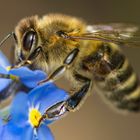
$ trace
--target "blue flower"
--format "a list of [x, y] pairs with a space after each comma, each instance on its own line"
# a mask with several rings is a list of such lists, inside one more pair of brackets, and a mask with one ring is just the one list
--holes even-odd
[[[20, 82], [19, 81], [21, 82], [26, 86], [30, 88], [35, 88], [33, 87], [37, 86], [37, 83], [42, 80], [46, 78], [46, 74], [43, 71], [39, 70], [35, 70], [33, 71], [26, 67], [19, 67], [21, 68], [7, 70], [8, 66], [10, 66], [9, 62], [8, 61], [2, 52], [0, 52], [0, 74], [5, 74], [10, 76], [8, 77], [14, 80], [20, 80], [16, 82]], [[13, 80], [8, 79], [0, 78], [0, 91], [1, 91], [7, 87], [10, 83]]]
[[1, 117], [0, 119], [0, 137], [2, 133], [3, 123]]
[[[5, 73], [6, 71], [6, 67], [10, 65], [9, 61], [7, 59], [4, 54], [0, 51], [0, 73]], [[1, 87], [0, 85], [0, 91], [1, 91], [7, 87], [10, 83], [11, 80], [7, 79], [1, 79], [0, 77], [0, 83]]]
[[[28, 93], [30, 94], [26, 94], [22, 92], [16, 95], [11, 107], [11, 118], [10, 122], [6, 125], [5, 126], [2, 137], [8, 137], [12, 138], [9, 140], [16, 140], [15, 138], [17, 137], [17, 140], [24, 140], [24, 139], [29, 140], [37, 140], [35, 139], [41, 140], [45, 140], [45, 139], [49, 140], [53, 140], [53, 136], [52, 136], [51, 132], [47, 126], [47, 125], [52, 122], [49, 120], [43, 120], [40, 124], [40, 119], [47, 109], [58, 102], [66, 100], [68, 98], [68, 94], [63, 90], [59, 88], [58, 88], [52, 83], [46, 83], [46, 84], [39, 86]], [[19, 136], [20, 134], [20, 138]]]
[[[5, 74], [7, 78], [7, 76], [11, 79], [0, 78], [0, 101], [3, 101], [9, 97], [11, 98], [11, 97], [15, 96], [16, 91], [21, 89], [18, 88], [20, 84], [22, 84], [24, 85], [30, 90], [35, 87], [36, 87], [38, 82], [46, 78], [46, 74], [42, 71], [38, 70], [35, 70], [33, 71], [26, 67], [19, 67], [21, 68], [7, 70], [7, 67], [11, 65], [10, 64], [4, 54], [0, 51], [0, 76], [1, 78], [1, 74], [5, 76]], [[7, 103], [0, 111], [0, 116], [4, 117], [2, 116], [8, 115], [9, 111], [9, 107]], [[16, 84], [17, 81], [17, 86]], [[14, 84], [14, 88], [13, 86]]]
[[19, 67], [21, 68], [13, 69], [9, 70], [8, 73], [9, 74], [11, 74], [18, 77], [21, 82], [26, 86], [30, 88], [33, 88], [37, 86], [38, 82], [46, 78], [46, 75], [43, 71], [39, 70], [35, 70], [33, 71], [26, 67]]
[[[0, 140], [49, 140], [53, 140], [54, 139], [52, 134], [50, 130], [47, 125], [53, 121], [51, 121], [46, 119], [42, 119], [42, 117], [47, 109], [54, 105], [55, 104], [62, 101], [67, 100], [68, 96], [68, 94], [63, 90], [59, 88], [52, 83], [47, 83], [43, 85], [37, 86], [37, 83], [45, 78], [46, 78], [46, 74], [42, 71], [38, 70], [33, 71], [25, 67], [23, 67], [16, 69], [12, 69], [8, 71], [6, 69], [9, 64], [9, 63], [4, 56], [0, 54], [0, 56], [2, 63], [0, 61], [0, 74], [4, 74], [9, 75], [9, 76], [12, 80], [7, 79], [0, 79], [1, 84], [0, 91], [1, 91], [9, 85], [13, 79], [14, 80], [20, 80], [17, 82], [21, 82], [26, 86], [30, 88], [33, 88], [28, 94], [23, 92], [19, 92], [15, 97], [12, 103], [10, 110], [10, 121], [9, 121], [5, 124], [4, 125], [0, 119]], [[3, 81], [7, 81], [7, 83], [5, 82]], [[60, 118], [55, 118], [58, 119]]]

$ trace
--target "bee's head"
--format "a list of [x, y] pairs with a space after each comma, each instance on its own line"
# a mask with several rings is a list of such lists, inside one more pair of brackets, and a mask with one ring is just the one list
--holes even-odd
[[[45, 65], [49, 66], [54, 64], [53, 62], [55, 61], [55, 63], [60, 64], [64, 61], [63, 60], [72, 49], [78, 46], [78, 41], [71, 40], [64, 37], [68, 34], [75, 33], [83, 30], [84, 26], [83, 22], [80, 21], [73, 17], [66, 16], [57, 14], [56, 14], [45, 16], [39, 19], [37, 16], [34, 16], [26, 18], [20, 21], [16, 27], [15, 30], [14, 34], [13, 34], [16, 41], [15, 50], [15, 54], [16, 62], [21, 64], [22, 62], [22, 65], [27, 63], [27, 60], [30, 60], [30, 62], [34, 62], [33, 64], [37, 65], [36, 66], [40, 64], [41, 61], [42, 65], [41, 68]], [[43, 55], [39, 55], [40, 53], [41, 51]]]
[[[16, 27], [15, 30], [15, 38], [16, 42], [15, 53], [15, 57], [17, 62], [21, 63], [26, 60], [29, 60], [30, 56], [33, 58], [31, 58], [36, 66], [36, 64], [38, 61], [45, 61], [45, 63], [47, 62], [47, 63], [53, 59], [55, 59], [55, 55], [60, 56], [63, 51], [61, 51], [61, 47], [63, 49], [59, 40], [60, 37], [56, 34], [56, 31], [59, 30], [53, 27], [55, 27], [54, 24], [51, 24], [50, 26], [47, 24], [46, 23], [44, 28], [44, 19], [38, 19], [37, 15], [32, 17], [26, 18], [20, 21]], [[40, 48], [42, 49], [43, 55], [40, 55], [40, 57], [34, 57], [37, 56], [39, 51], [40, 51]], [[60, 57], [56, 57], [57, 61], [59, 58]], [[45, 21], [48, 21], [46, 18]], [[37, 64], [38, 66], [39, 64], [39, 63]], [[43, 24], [42, 22], [43, 20]], [[59, 27], [58, 25], [57, 27]], [[37, 48], [37, 52], [36, 50]], [[48, 59], [49, 58], [49, 61]], [[48, 62], [47, 61], [48, 60]]]
[[[33, 55], [34, 51], [39, 47], [38, 36], [38, 34], [36, 30], [37, 26], [37, 18], [35, 15], [34, 17], [26, 18], [20, 21], [16, 27], [15, 30], [15, 35], [14, 33], [16, 42], [15, 49], [15, 57], [17, 62], [21, 62], [26, 60]], [[32, 59], [31, 57], [30, 59]]]

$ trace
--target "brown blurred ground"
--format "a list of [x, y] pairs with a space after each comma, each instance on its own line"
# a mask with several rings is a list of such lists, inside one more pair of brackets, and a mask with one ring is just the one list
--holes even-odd
[[[24, 17], [29, 16], [36, 14], [41, 15], [49, 13], [56, 12], [68, 14], [81, 17], [86, 20], [89, 24], [100, 23], [116, 22], [120, 22], [133, 23], [140, 24], [140, 9], [139, 11], [140, 4], [139, 0], [107, 0], [74, 0], [29, 0], [31, 1], [25, 0], [21, 1], [15, 0], [7, 1], [9, 0], [0, 0], [0, 39], [6, 34], [14, 29], [15, 26], [20, 19]], [[51, 128], [57, 140], [140, 140], [140, 115], [129, 115], [125, 116], [118, 114], [114, 112], [104, 104], [102, 100], [98, 97], [96, 93], [91, 95], [83, 106], [79, 111], [70, 114], [66, 117], [52, 125], [51, 124]], [[140, 48], [127, 48], [123, 50], [129, 58], [138, 73], [140, 70], [140, 62], [139, 64], [140, 55], [139, 57]], [[9, 46], [13, 43], [9, 40], [4, 49], [8, 56], [10, 55], [10, 51]], [[65, 86], [63, 81], [61, 81], [60, 85]]]

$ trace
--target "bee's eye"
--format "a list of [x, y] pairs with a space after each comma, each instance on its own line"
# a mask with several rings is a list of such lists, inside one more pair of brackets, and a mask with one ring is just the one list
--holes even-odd
[[36, 32], [32, 31], [29, 31], [24, 35], [23, 40], [23, 47], [26, 51], [30, 51], [31, 49], [31, 48], [36, 40]]

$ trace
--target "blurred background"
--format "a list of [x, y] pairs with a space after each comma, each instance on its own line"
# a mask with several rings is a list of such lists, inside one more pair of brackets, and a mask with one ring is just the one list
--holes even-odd
[[[0, 37], [1, 39], [8, 33], [14, 30], [14, 28], [19, 20], [25, 17], [37, 14], [37, 15], [41, 16], [48, 13], [52, 13], [56, 12], [75, 16], [80, 17], [84, 19], [90, 24], [101, 23], [119, 22], [132, 23], [140, 25], [140, 9], [139, 11], [140, 4], [140, 0], [96, 0], [36, 0], [25, 0], [21, 1], [15, 0], [10, 1], [6, 0], [0, 0]], [[100, 98], [94, 91], [93, 92], [79, 111], [70, 114], [66, 117], [58, 121], [50, 126], [54, 135], [57, 140], [140, 140], [140, 114], [131, 114], [125, 115], [119, 114], [111, 110]], [[129, 59], [138, 74], [140, 70], [140, 66], [139, 59], [140, 48], [123, 48], [125, 54]], [[8, 40], [6, 44], [4, 45], [3, 50], [9, 58], [10, 54], [10, 47], [13, 42], [12, 40]], [[62, 79], [59, 84], [61, 86], [65, 86]]]

